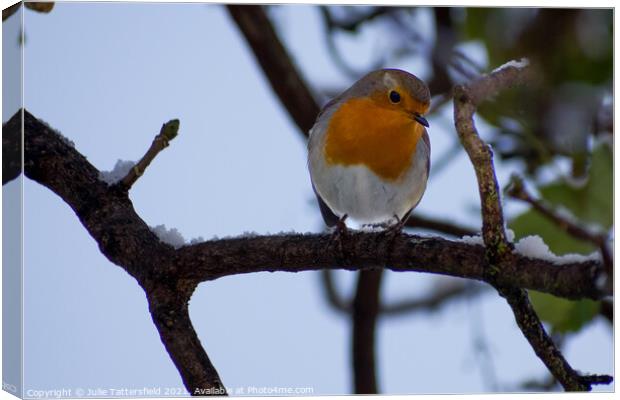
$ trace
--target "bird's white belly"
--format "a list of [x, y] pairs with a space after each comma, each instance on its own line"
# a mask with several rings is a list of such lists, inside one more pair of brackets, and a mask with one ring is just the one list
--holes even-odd
[[426, 168], [428, 155], [425, 145], [421, 139], [412, 158], [412, 165], [404, 176], [393, 182], [381, 178], [365, 166], [361, 165], [346, 166], [338, 165], [328, 165], [322, 161], [314, 163], [310, 159], [310, 167], [315, 170], [313, 174], [313, 182], [316, 190], [323, 200], [338, 217], [345, 215], [363, 224], [375, 224], [387, 222], [396, 216], [400, 219], [420, 201], [426, 187], [427, 173]]

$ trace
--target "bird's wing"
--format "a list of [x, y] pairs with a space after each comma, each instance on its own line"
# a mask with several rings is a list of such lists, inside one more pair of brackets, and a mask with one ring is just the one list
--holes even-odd
[[[431, 149], [430, 138], [425, 128], [423, 133], [422, 138], [427, 148], [427, 155], [426, 174], [426, 178], [427, 180], [430, 172], [430, 157]], [[403, 222], [407, 221], [411, 213], [417, 206], [421, 200], [421, 197], [416, 204], [410, 209], [405, 214], [402, 219]]]
[[332, 211], [327, 204], [323, 201], [321, 197], [318, 193], [313, 184], [312, 186], [313, 190], [316, 196], [320, 209], [321, 213], [326, 225], [329, 227], [335, 226], [339, 219]]

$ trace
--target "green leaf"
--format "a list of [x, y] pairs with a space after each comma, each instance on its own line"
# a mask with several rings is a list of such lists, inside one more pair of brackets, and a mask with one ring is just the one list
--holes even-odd
[[584, 222], [600, 224], [605, 229], [609, 229], [613, 223], [613, 156], [610, 146], [602, 144], [592, 151], [591, 164], [588, 181], [583, 188], [574, 188], [563, 182], [554, 183], [540, 188], [541, 196], [551, 204], [565, 207], [570, 210], [575, 217]]
[[571, 301], [553, 296], [549, 294], [533, 291], [529, 291], [530, 299], [535, 308], [537, 313], [542, 320], [550, 324], [553, 332], [566, 333], [579, 331], [583, 326], [594, 318], [599, 312], [600, 303], [590, 300]]

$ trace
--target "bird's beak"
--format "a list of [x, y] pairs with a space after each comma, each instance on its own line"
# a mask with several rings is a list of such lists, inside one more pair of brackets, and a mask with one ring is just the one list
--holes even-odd
[[429, 124], [427, 120], [422, 116], [418, 113], [414, 113], [413, 115], [413, 119], [422, 125], [428, 128], [429, 126]]

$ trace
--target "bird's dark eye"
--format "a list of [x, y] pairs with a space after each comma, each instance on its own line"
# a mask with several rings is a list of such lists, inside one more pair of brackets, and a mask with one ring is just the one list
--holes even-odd
[[399, 103], [401, 99], [401, 98], [400, 94], [396, 91], [393, 90], [389, 92], [389, 97], [391, 102], [394, 103]]

